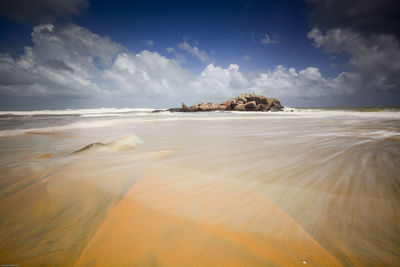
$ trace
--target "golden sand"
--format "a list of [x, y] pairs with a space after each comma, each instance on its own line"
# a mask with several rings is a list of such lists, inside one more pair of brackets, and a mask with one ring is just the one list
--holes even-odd
[[[292, 266], [303, 265], [302, 261], [306, 261], [313, 266], [340, 266], [339, 262], [333, 257], [275, 205], [271, 202], [263, 203], [269, 217], [279, 220], [287, 229], [286, 236], [270, 234], [266, 235], [235, 231], [219, 224], [209, 224], [186, 219], [146, 207], [135, 200], [135, 196], [148, 190], [150, 176], [138, 181], [114, 209], [88, 244], [74, 266], [88, 266], [97, 265], [112, 266], [116, 261], [121, 266], [138, 265], [150, 266], [154, 265], [167, 266], [261, 266], [270, 265]], [[156, 201], [167, 201], [170, 196], [161, 194]], [[292, 236], [296, 236], [295, 240]]]
[[[268, 198], [262, 199], [261, 206], [265, 212], [264, 231], [254, 232], [251, 226], [251, 218], [238, 228], [230, 222], [236, 211], [225, 211], [231, 215], [218, 223], [213, 213], [199, 213], [197, 217], [184, 212], [188, 206], [196, 206], [202, 209], [212, 206], [206, 192], [199, 196], [183, 200], [189, 196], [173, 186], [168, 189], [175, 178], [169, 175], [178, 171], [166, 167], [161, 173], [143, 173], [127, 193], [121, 191], [117, 194], [107, 192], [89, 182], [90, 177], [84, 180], [67, 178], [75, 175], [80, 172], [93, 175], [92, 179], [101, 180], [93, 171], [93, 162], [77, 158], [71, 165], [63, 166], [63, 171], [57, 170], [61, 165], [51, 169], [29, 170], [32, 174], [23, 177], [20, 182], [11, 186], [0, 201], [0, 213], [5, 214], [0, 232], [2, 239], [0, 247], [0, 263], [15, 263], [28, 266], [54, 265], [59, 266], [116, 266], [144, 265], [173, 266], [179, 265], [194, 266], [262, 266], [278, 265], [289, 266], [301, 265], [303, 260], [312, 266], [340, 266], [339, 262]], [[242, 199], [232, 198], [218, 188], [209, 197], [213, 198], [216, 193], [220, 196], [219, 202], [233, 206], [240, 206]], [[107, 173], [112, 176], [118, 174], [120, 181], [129, 176], [128, 172]], [[233, 187], [223, 190], [234, 194], [237, 188]], [[158, 155], [169, 154], [164, 151], [152, 153]], [[153, 186], [163, 190], [157, 192]], [[9, 172], [15, 175], [15, 169]]]
[[[339, 125], [337, 121], [277, 120], [200, 120], [173, 120], [162, 123], [147, 122], [103, 129], [31, 134], [0, 139], [0, 255], [0, 264], [18, 264], [25, 266], [305, 266], [398, 266], [400, 262], [400, 182], [400, 142], [380, 133], [389, 126], [400, 129], [397, 121], [384, 121], [384, 125], [343, 123]], [[72, 153], [95, 142], [102, 143], [101, 149], [90, 149], [82, 153]], [[140, 138], [128, 137], [135, 132]]]

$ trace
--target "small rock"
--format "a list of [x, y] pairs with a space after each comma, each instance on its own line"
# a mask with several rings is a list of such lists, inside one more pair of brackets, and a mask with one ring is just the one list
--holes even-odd
[[182, 108], [172, 108], [168, 109], [168, 111], [173, 112], [183, 112]]
[[189, 107], [182, 102], [182, 111], [186, 112], [190, 112], [191, 110]]
[[274, 112], [281, 111], [283, 110], [279, 108], [272, 106], [274, 107], [271, 107], [269, 111]]
[[269, 109], [268, 105], [266, 104], [257, 104], [256, 111], [268, 111]]
[[227, 110], [227, 106], [223, 104], [218, 106], [218, 110], [225, 111], [223, 110]]
[[234, 107], [238, 104], [236, 99], [231, 99], [230, 102], [230, 108], [231, 110], [235, 108]]

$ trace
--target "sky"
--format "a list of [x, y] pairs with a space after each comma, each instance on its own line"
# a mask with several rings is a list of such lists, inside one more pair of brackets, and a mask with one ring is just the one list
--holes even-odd
[[248, 92], [277, 98], [286, 106], [298, 107], [345, 106], [385, 106], [400, 105], [400, 0], [347, 0], [263, 1], [259, 0], [219, 1], [166, 1], [144, 0], [140, 1], [48, 0], [1, 0], [0, 8], [0, 110], [13, 110], [120, 107], [145, 107], [162, 108], [179, 106], [182, 101], [190, 105], [200, 102], [218, 102]]

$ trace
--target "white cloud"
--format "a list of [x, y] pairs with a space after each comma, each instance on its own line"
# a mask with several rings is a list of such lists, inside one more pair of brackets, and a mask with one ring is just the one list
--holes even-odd
[[32, 40], [34, 45], [31, 47], [25, 47], [25, 53], [15, 60], [6, 54], [0, 55], [0, 92], [16, 95], [27, 96], [33, 96], [37, 95], [48, 96], [77, 96], [106, 95], [109, 93], [94, 81], [100, 67], [107, 67], [112, 64], [113, 59], [122, 48], [119, 44], [112, 42], [108, 37], [101, 37], [84, 28], [74, 25], [57, 28], [50, 24], [35, 26], [32, 33]]
[[246, 54], [241, 58], [246, 61], [251, 61], [251, 56], [247, 54]]
[[284, 66], [278, 66], [272, 71], [268, 71], [264, 73], [260, 73], [252, 82], [252, 86], [256, 92], [267, 96], [299, 98], [312, 98], [329, 96], [348, 95], [354, 93], [354, 81], [356, 81], [357, 77], [353, 76], [355, 74], [346, 73], [342, 73], [333, 79], [327, 79], [323, 78], [318, 68], [313, 67], [309, 67], [298, 72], [293, 68], [286, 69]]
[[279, 43], [279, 39], [277, 35], [273, 34], [272, 37], [272, 39], [266, 32], [264, 36], [261, 40], [261, 43], [264, 45], [275, 44]]
[[137, 54], [133, 54], [125, 48], [106, 37], [102, 37], [76, 25], [69, 25], [62, 27], [56, 27], [50, 24], [35, 26], [32, 33], [33, 47], [25, 47], [25, 53], [16, 59], [6, 54], [0, 54], [0, 94], [19, 96], [37, 96], [46, 97], [50, 96], [84, 98], [109, 97], [147, 97], [152, 98], [179, 97], [185, 95], [198, 95], [211, 94], [217, 96], [223, 96], [234, 90], [238, 90], [247, 82], [239, 71], [237, 65], [231, 65], [226, 69], [209, 64], [199, 76], [197, 76], [182, 68], [180, 59], [169, 59], [157, 53], [144, 50]]
[[184, 55], [180, 53], [173, 47], [169, 47], [165, 50], [169, 53], [174, 55], [175, 56], [175, 60], [179, 63], [182, 64], [187, 62], [186, 59], [185, 55]]
[[[371, 84], [384, 86], [379, 88], [387, 89], [398, 80], [399, 64], [398, 44], [388, 36], [376, 36], [375, 47], [370, 45], [363, 37], [342, 31], [328, 32], [325, 36], [318, 30], [311, 31], [308, 36], [315, 41], [315, 45], [321, 47], [327, 52], [345, 52], [350, 54], [350, 63], [359, 71], [342, 73], [331, 79], [324, 78], [318, 68], [310, 67], [297, 71], [293, 68], [277, 67], [273, 70], [256, 73], [241, 73], [237, 64], [231, 64], [226, 68], [209, 63], [200, 74], [196, 75], [183, 68], [176, 50], [167, 48], [167, 52], [175, 53], [175, 59], [171, 59], [157, 53], [145, 50], [136, 54], [107, 38], [93, 33], [87, 29], [76, 25], [69, 25], [61, 27], [46, 24], [34, 27], [32, 34], [33, 47], [25, 47], [25, 53], [15, 59], [7, 54], [0, 54], [0, 94], [15, 96], [58, 97], [62, 99], [69, 97], [78, 99], [99, 98], [130, 98], [134, 104], [136, 99], [148, 98], [151, 104], [156, 98], [162, 101], [166, 99], [187, 100], [210, 98], [223, 99], [237, 95], [251, 88], [256, 92], [270, 97], [295, 98], [314, 98], [330, 96], [353, 95], [363, 93], [365, 75], [371, 75], [374, 80]], [[202, 51], [184, 42], [182, 48], [202, 55]], [[348, 41], [357, 46], [360, 51], [348, 44]], [[376, 68], [374, 64], [378, 64], [382, 70]], [[365, 62], [363, 56], [370, 60]]]
[[177, 61], [169, 59], [160, 55], [156, 52], [150, 52], [145, 50], [140, 53], [135, 55], [131, 54], [123, 53], [119, 55], [111, 69], [108, 69], [103, 72], [103, 77], [117, 89], [113, 94], [120, 96], [133, 96], [162, 97], [172, 97], [185, 90], [188, 82], [193, 79], [192, 74], [182, 68]]
[[154, 41], [152, 40], [147, 40], [146, 39], [145, 44], [150, 47], [154, 45]]
[[211, 59], [207, 53], [206, 51], [200, 49], [196, 46], [192, 46], [186, 41], [183, 42], [177, 45], [181, 50], [185, 51], [193, 56], [194, 56], [204, 63], [210, 62], [211, 60]]
[[232, 64], [226, 69], [213, 65], [215, 64], [210, 64], [206, 66], [206, 67], [196, 79], [190, 83], [190, 88], [193, 88], [194, 92], [200, 95], [214, 96], [221, 97], [231, 97], [239, 93], [249, 86], [249, 82], [239, 71], [239, 66], [235, 64]]

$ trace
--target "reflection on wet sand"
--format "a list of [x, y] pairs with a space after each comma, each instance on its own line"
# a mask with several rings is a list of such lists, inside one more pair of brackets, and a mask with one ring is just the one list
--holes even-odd
[[[179, 121], [156, 125], [152, 122], [126, 127], [111, 134], [106, 131], [70, 132], [63, 136], [31, 135], [0, 140], [3, 144], [0, 179], [0, 263], [27, 266], [182, 266], [294, 266], [307, 264], [313, 266], [339, 266], [398, 265], [400, 261], [400, 176], [400, 144], [398, 140], [398, 121], [390, 122], [391, 132], [389, 137], [380, 133], [385, 127], [376, 122], [365, 125], [359, 123], [357, 129], [349, 124], [337, 126], [338, 121], [325, 121], [318, 124], [314, 121], [282, 120], [260, 121], [255, 119], [244, 122], [239, 128], [236, 121]], [[102, 143], [101, 149], [84, 149], [82, 153], [71, 153], [96, 141]], [[57, 148], [48, 152], [48, 147]]]

